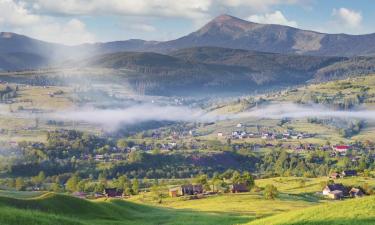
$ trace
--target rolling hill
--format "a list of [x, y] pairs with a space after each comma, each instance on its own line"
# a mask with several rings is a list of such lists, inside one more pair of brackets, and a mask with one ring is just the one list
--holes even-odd
[[255, 89], [265, 89], [284, 86], [304, 84], [309, 81], [325, 81], [350, 76], [366, 74], [375, 72], [375, 67], [371, 66], [372, 57], [361, 57], [353, 58], [337, 57], [305, 56], [290, 54], [267, 53], [237, 49], [231, 49], [215, 47], [197, 47], [174, 51], [167, 55], [150, 52], [122, 52], [99, 55], [82, 61], [74, 62], [77, 67], [109, 68], [124, 71], [126, 79], [134, 86], [141, 87], [149, 94], [156, 94], [169, 95], [180, 94], [184, 91], [195, 93], [209, 92], [234, 93], [248, 93]]
[[20, 199], [9, 197], [0, 197], [0, 224], [5, 225], [49, 225], [53, 224], [66, 225], [129, 225], [133, 224], [148, 225], [160, 224], [173, 225], [190, 225], [197, 224], [196, 221], [199, 220], [201, 225], [209, 225], [214, 224], [227, 225], [246, 222], [248, 219], [233, 215], [234, 216], [223, 215], [212, 213], [193, 212], [186, 210], [175, 210], [144, 205], [118, 200], [101, 200], [96, 202], [84, 200], [70, 196], [51, 193], [47, 193], [38, 197], [26, 199]]
[[319, 225], [350, 225], [354, 224], [359, 225], [366, 225], [375, 224], [375, 197], [365, 197], [360, 199], [356, 199], [322, 205], [310, 207], [310, 208], [293, 211], [265, 218], [248, 223], [248, 225]]
[[38, 55], [31, 53], [20, 52], [17, 52], [13, 53], [4, 53], [0, 54], [0, 71], [11, 71], [20, 70], [35, 69], [49, 65], [48, 64], [47, 59], [39, 55]]

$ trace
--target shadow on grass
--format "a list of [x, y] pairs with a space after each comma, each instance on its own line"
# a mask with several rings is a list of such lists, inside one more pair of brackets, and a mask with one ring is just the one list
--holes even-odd
[[[178, 225], [196, 225], [194, 224], [203, 225], [223, 225], [242, 224], [250, 222], [255, 219], [255, 216], [235, 214], [233, 213], [227, 213], [212, 211], [206, 212], [208, 211], [202, 212], [193, 210], [183, 209], [175, 209], [153, 206], [147, 206], [136, 203], [119, 200], [116, 200], [112, 203], [119, 206], [134, 210], [135, 213], [133, 213], [132, 220], [135, 224], [155, 224]], [[151, 223], [140, 223], [145, 220]]]
[[[46, 224], [66, 224], [60, 221], [72, 221], [67, 224], [108, 225], [131, 225], [129, 224], [145, 225], [227, 225], [248, 223], [255, 218], [249, 216], [212, 212], [203, 212], [191, 210], [177, 209], [173, 209], [146, 205], [120, 200], [113, 199], [105, 201], [95, 202], [88, 201], [65, 195], [49, 193], [39, 198], [31, 199], [18, 199], [6, 197], [0, 197], [0, 218], [2, 222], [6, 221], [10, 214], [6, 215], [1, 212], [6, 208], [13, 212], [12, 217], [16, 218], [17, 214], [25, 219], [21, 221], [17, 220], [17, 223], [1, 223], [4, 224], [18, 225], [45, 224], [40, 219], [49, 217], [50, 221]], [[31, 221], [36, 221], [36, 223], [31, 223]], [[41, 215], [36, 217], [37, 213]]]

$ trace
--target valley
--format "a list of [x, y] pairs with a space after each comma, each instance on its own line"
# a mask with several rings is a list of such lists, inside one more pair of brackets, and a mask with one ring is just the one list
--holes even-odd
[[[375, 46], [375, 34], [363, 34], [362, 12], [341, 8], [332, 8], [331, 19], [317, 27], [318, 17], [309, 26], [284, 17], [280, 10], [265, 14], [277, 1], [268, 3], [255, 14], [246, 16], [240, 12], [264, 3], [233, 1], [206, 1], [190, 3], [151, 1], [127, 2], [79, 1], [86, 8], [76, 9], [78, 1], [51, 2], [45, 1], [0, 1], [0, 28], [13, 32], [0, 32], [0, 225], [227, 225], [328, 225], [375, 224]], [[242, 18], [220, 13], [229, 12], [239, 5], [245, 7], [237, 12]], [[322, 33], [339, 27], [351, 33]], [[312, 13], [313, 5], [309, 5], [296, 15]], [[65, 40], [59, 44], [51, 41], [56, 34]], [[33, 24], [42, 22], [39, 30], [31, 29]], [[297, 7], [292, 0], [282, 7]], [[145, 39], [119, 39], [140, 36]], [[4, 11], [4, 4], [15, 4]], [[20, 21], [13, 15], [22, 14]], [[317, 28], [320, 32], [304, 29]]]

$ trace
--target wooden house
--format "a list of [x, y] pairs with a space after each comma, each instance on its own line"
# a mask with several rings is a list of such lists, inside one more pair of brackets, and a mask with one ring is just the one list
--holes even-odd
[[108, 198], [118, 198], [123, 196], [123, 190], [119, 190], [115, 188], [107, 188], [105, 189], [103, 194]]
[[199, 184], [197, 185], [187, 184], [189, 185], [182, 185], [181, 188], [181, 194], [184, 195], [191, 195], [202, 194], [203, 192], [203, 186]]
[[238, 193], [245, 192], [249, 192], [249, 189], [246, 184], [234, 184], [230, 186], [230, 189], [232, 193]]
[[362, 197], [364, 194], [362, 190], [358, 188], [354, 188], [354, 186], [349, 192], [350, 197], [354, 197], [352, 198], [358, 197]]
[[344, 196], [343, 191], [339, 190], [334, 190], [336, 191], [331, 191], [327, 196], [328, 198], [337, 200], [338, 199], [342, 199]]
[[330, 174], [330, 178], [335, 179], [337, 179], [341, 177], [340, 173], [336, 172]]
[[357, 176], [357, 172], [354, 170], [346, 170], [342, 172], [342, 176], [344, 177]]
[[[340, 184], [330, 184], [332, 185], [328, 185], [323, 189], [322, 193], [323, 195], [333, 199], [337, 199], [337, 197], [342, 198], [340, 197], [347, 196], [349, 194], [347, 189], [344, 185]], [[341, 192], [338, 192], [339, 191]]]
[[170, 188], [168, 194], [169, 192], [169, 196], [172, 197], [177, 197], [181, 195], [181, 187], [172, 187], [174, 188]]

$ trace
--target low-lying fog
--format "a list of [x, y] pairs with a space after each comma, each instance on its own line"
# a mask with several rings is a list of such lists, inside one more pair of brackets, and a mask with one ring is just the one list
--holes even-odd
[[[155, 104], [138, 104], [130, 107], [119, 109], [106, 109], [84, 108], [75, 110], [61, 111], [50, 113], [35, 114], [31, 116], [27, 113], [22, 113], [12, 114], [13, 116], [24, 117], [39, 117], [45, 120], [71, 121], [84, 122], [98, 125], [104, 128], [111, 129], [115, 129], [122, 125], [132, 124], [153, 121], [200, 122], [212, 122], [230, 119], [253, 118], [268, 118], [273, 119], [292, 118], [307, 118], [311, 117], [324, 118], [356, 119], [371, 120], [375, 120], [375, 110], [370, 110], [360, 109], [349, 111], [343, 111], [333, 110], [320, 105], [301, 105], [288, 103], [282, 104], [271, 104], [251, 109], [245, 112], [228, 114], [221, 114], [214, 112], [210, 112], [197, 108], [192, 108], [185, 106], [167, 106]], [[0, 107], [1, 115], [10, 115], [6, 107]]]
[[273, 119], [292, 118], [325, 117], [347, 119], [354, 119], [375, 120], [375, 110], [363, 110], [343, 111], [333, 110], [323, 106], [317, 105], [301, 105], [289, 103], [283, 104], [273, 104], [249, 110], [249, 111], [233, 114], [220, 114], [213, 112], [207, 112], [201, 109], [195, 108], [191, 108], [184, 106], [164, 106], [152, 104], [143, 104], [121, 109], [84, 109], [73, 111], [68, 111], [53, 113], [48, 116], [54, 119], [59, 120], [83, 121], [90, 123], [102, 125], [102, 126], [114, 128], [122, 124], [132, 124], [150, 121], [171, 121], [194, 122], [212, 122], [229, 119], [254, 118], [268, 118]]

